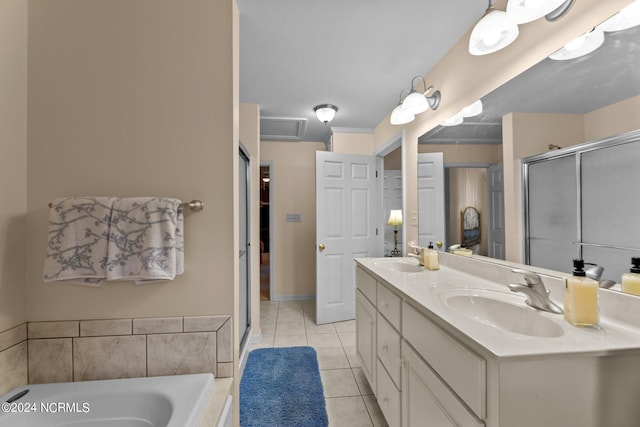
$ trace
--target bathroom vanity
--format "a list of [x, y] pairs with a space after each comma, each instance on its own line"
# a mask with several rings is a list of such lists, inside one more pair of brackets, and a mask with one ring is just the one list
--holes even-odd
[[426, 271], [414, 258], [356, 258], [356, 306], [357, 354], [384, 416], [391, 427], [455, 426], [520, 427], [571, 427], [640, 426], [640, 298], [607, 291], [600, 291], [601, 322], [597, 327], [577, 328], [567, 323], [561, 315], [536, 310], [525, 304], [526, 296], [508, 291], [508, 283], [522, 283], [522, 275], [511, 272], [512, 268], [526, 268], [539, 273], [554, 302], [562, 305], [565, 274], [481, 257], [463, 257], [440, 252], [440, 271]]

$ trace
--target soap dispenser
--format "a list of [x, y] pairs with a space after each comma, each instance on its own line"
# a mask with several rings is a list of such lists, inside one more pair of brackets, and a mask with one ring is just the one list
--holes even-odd
[[574, 268], [573, 275], [566, 279], [564, 298], [564, 315], [566, 320], [574, 326], [581, 326], [596, 325], [599, 319], [598, 298], [599, 285], [598, 282], [587, 277], [584, 268], [584, 261], [581, 259], [574, 259], [573, 264]]
[[632, 266], [629, 272], [622, 275], [621, 283], [623, 292], [640, 296], [640, 257], [632, 257], [631, 260]]
[[434, 249], [432, 242], [429, 242], [428, 248], [423, 252], [424, 260], [424, 265], [427, 270], [439, 270], [439, 264], [438, 251]]

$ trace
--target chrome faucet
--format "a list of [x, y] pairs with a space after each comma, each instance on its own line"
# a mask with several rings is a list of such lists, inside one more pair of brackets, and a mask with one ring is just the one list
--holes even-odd
[[415, 242], [412, 241], [408, 243], [409, 249], [406, 254], [408, 257], [412, 257], [418, 259], [419, 263], [420, 266], [425, 265], [423, 264], [424, 256], [423, 258], [424, 248], [421, 247], [416, 245]]
[[562, 314], [563, 310], [549, 298], [550, 291], [546, 289], [540, 276], [536, 273], [530, 271], [519, 269], [512, 269], [512, 272], [522, 274], [524, 275], [524, 280], [526, 284], [509, 284], [508, 287], [513, 292], [520, 292], [526, 295], [528, 298], [525, 302], [530, 306], [536, 309], [558, 314]]

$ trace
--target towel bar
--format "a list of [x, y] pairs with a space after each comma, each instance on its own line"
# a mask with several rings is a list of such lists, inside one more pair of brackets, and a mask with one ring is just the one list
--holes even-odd
[[[191, 211], [198, 212], [203, 210], [205, 205], [201, 200], [193, 200], [190, 202], [186, 202], [181, 204], [182, 208], [186, 207], [190, 208]], [[49, 208], [53, 207], [51, 201], [48, 205]]]

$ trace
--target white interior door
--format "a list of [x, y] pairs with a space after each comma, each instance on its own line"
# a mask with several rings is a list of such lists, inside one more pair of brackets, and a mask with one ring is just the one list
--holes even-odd
[[379, 248], [377, 233], [380, 207], [379, 194], [376, 177], [376, 158], [372, 156], [334, 153], [330, 152], [316, 152], [316, 304], [317, 308], [316, 321], [321, 324], [355, 319], [355, 272], [354, 258], [378, 256]]
[[[403, 190], [402, 186], [403, 180], [401, 170], [384, 170], [383, 193], [383, 207], [381, 220], [385, 223], [388, 220], [391, 210], [403, 210]], [[392, 226], [383, 227], [384, 239], [383, 250], [385, 255], [388, 255], [394, 247], [394, 231]], [[398, 248], [402, 251], [404, 238], [403, 240], [402, 226], [398, 230]]]
[[487, 176], [489, 204], [489, 230], [488, 237], [489, 241], [488, 248], [488, 256], [494, 258], [505, 260], [505, 240], [504, 217], [504, 193], [503, 164], [499, 163], [490, 166], [487, 171]]
[[419, 245], [426, 248], [430, 242], [436, 243], [437, 241], [441, 241], [446, 249], [447, 243], [445, 240], [445, 214], [444, 191], [444, 176], [443, 153], [418, 153], [418, 201], [419, 223]]

